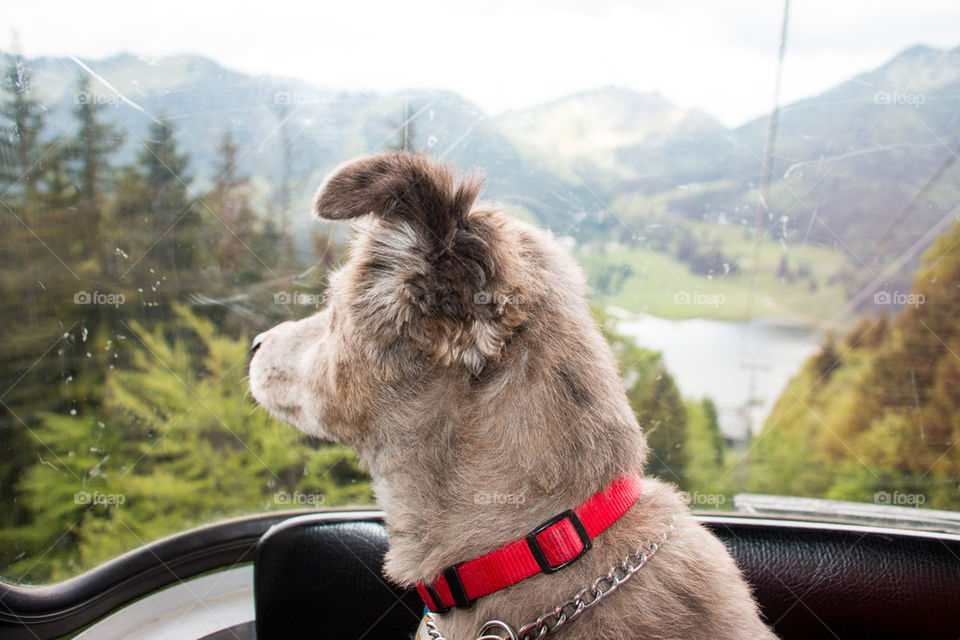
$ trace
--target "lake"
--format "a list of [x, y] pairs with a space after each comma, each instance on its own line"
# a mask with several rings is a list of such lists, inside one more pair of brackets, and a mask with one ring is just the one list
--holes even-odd
[[741, 322], [728, 322], [700, 319], [670, 320], [642, 314], [634, 314], [618, 309], [607, 309], [617, 320], [617, 332], [634, 338], [639, 346], [662, 352], [665, 364], [683, 395], [690, 398], [710, 397], [716, 403], [721, 430], [728, 439], [742, 441], [750, 433], [757, 433], [788, 383], [807, 359], [819, 349], [820, 336], [813, 327], [782, 318], [759, 318]]

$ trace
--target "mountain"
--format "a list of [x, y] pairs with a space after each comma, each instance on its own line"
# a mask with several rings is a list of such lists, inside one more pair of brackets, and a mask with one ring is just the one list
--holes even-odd
[[525, 155], [573, 181], [582, 180], [596, 189], [598, 194], [614, 189], [619, 184], [642, 185], [646, 191], [668, 188], [692, 179], [703, 180], [710, 176], [722, 177], [725, 167], [715, 159], [733, 150], [734, 141], [730, 132], [717, 121], [699, 110], [683, 109], [668, 102], [658, 93], [641, 93], [617, 87], [606, 87], [562, 98], [531, 110], [504, 114], [497, 121], [499, 128]]
[[[398, 144], [405, 129], [411, 145], [451, 159], [464, 168], [480, 168], [488, 177], [487, 198], [498, 200], [562, 234], [576, 228], [581, 239], [618, 237], [622, 225], [680, 224], [683, 220], [754, 227], [758, 184], [768, 120], [764, 117], [730, 130], [703, 112], [674, 106], [658, 94], [608, 87], [564, 97], [544, 105], [491, 118], [460, 96], [447, 91], [410, 91], [396, 94], [348, 93], [279, 76], [250, 76], [223, 68], [211, 60], [185, 54], [157, 59], [125, 55], [82, 63], [107, 83], [95, 82], [88, 97], [76, 96], [76, 76], [85, 70], [70, 58], [38, 58], [27, 62], [35, 88], [48, 107], [49, 140], [73, 126], [72, 110], [79, 99], [96, 99], [112, 106], [106, 113], [127, 137], [119, 162], [131, 160], [138, 149], [151, 118], [167, 118], [175, 124], [180, 145], [190, 153], [195, 191], [211, 182], [217, 148], [225, 132], [231, 132], [242, 150], [238, 171], [253, 177], [264, 202], [275, 203], [285, 173], [294, 211], [304, 211], [314, 189], [331, 168], [353, 156]], [[883, 277], [880, 267], [916, 244], [930, 244], [924, 234], [947, 215], [960, 198], [957, 158], [960, 127], [960, 48], [948, 51], [918, 46], [821, 94], [783, 106], [779, 112], [766, 233], [785, 242], [806, 242], [838, 248], [849, 256], [852, 269]], [[918, 250], [907, 254], [899, 274], [909, 273]], [[308, 216], [295, 216], [299, 224], [309, 224]]]
[[[940, 227], [960, 200], [960, 166], [956, 163], [960, 140], [960, 111], [956, 110], [960, 86], [960, 48], [948, 51], [914, 46], [876, 70], [863, 73], [819, 95], [786, 105], [780, 110], [774, 148], [767, 231], [776, 237], [836, 247], [873, 275], [883, 276], [881, 267], [902, 256], [908, 267], [888, 276], [900, 285], [910, 286], [907, 278], [924, 247], [929, 245], [928, 230]], [[731, 181], [695, 189], [670, 201], [667, 208], [686, 217], [713, 220], [721, 216], [747, 223], [758, 202], [756, 189], [769, 119], [759, 118], [731, 131], [738, 152], [726, 157]], [[703, 181], [714, 179], [704, 172]]]
[[[960, 111], [956, 102], [960, 92], [960, 48], [948, 51], [919, 46], [908, 49], [878, 69], [861, 74], [817, 96], [785, 106], [781, 111], [777, 136], [771, 204], [775, 221], [786, 217], [786, 225], [813, 243], [839, 244], [861, 261], [873, 266], [902, 253], [960, 202], [960, 168], [956, 163], [960, 133]], [[736, 138], [755, 156], [761, 156], [767, 122], [760, 118], [734, 131]]]
[[[314, 190], [329, 170], [351, 157], [400, 143], [405, 116], [412, 120], [407, 129], [411, 145], [450, 158], [464, 168], [482, 168], [488, 179], [486, 197], [511, 204], [542, 221], [557, 219], [574, 202], [590, 200], [588, 192], [525, 160], [480, 109], [450, 91], [412, 91], [396, 94], [348, 93], [276, 76], [250, 76], [231, 71], [207, 59], [189, 55], [155, 58], [122, 55], [98, 61], [82, 61], [96, 76], [88, 96], [77, 96], [76, 79], [85, 70], [71, 58], [39, 58], [26, 62], [33, 88], [48, 108], [46, 138], [53, 140], [74, 125], [72, 112], [79, 100], [96, 100], [111, 107], [104, 112], [107, 119], [117, 125], [126, 139], [116, 162], [131, 162], [141, 145], [151, 119], [164, 118], [174, 123], [179, 144], [190, 154], [194, 190], [202, 192], [214, 177], [217, 149], [225, 133], [230, 132], [241, 150], [237, 172], [253, 177], [263, 201], [277, 203], [285, 164], [293, 211], [306, 211]], [[297, 224], [310, 225], [309, 216], [295, 216]], [[8, 66], [12, 61], [8, 56], [0, 62]]]
[[[772, 181], [766, 230], [772, 237], [830, 246], [845, 252], [854, 264], [872, 271], [906, 252], [960, 202], [960, 175], [956, 161], [960, 151], [960, 110], [956, 109], [960, 86], [960, 48], [948, 51], [918, 45], [905, 51], [877, 69], [865, 72], [821, 94], [780, 107], [774, 147]], [[527, 111], [506, 114], [499, 119], [500, 128], [525, 156], [570, 179], [582, 181], [610, 204], [621, 201], [617, 216], [633, 227], [642, 228], [652, 211], [710, 223], [723, 220], [751, 228], [755, 223], [759, 180], [769, 119], [765, 116], [730, 130], [700, 111], [680, 109], [656, 94], [641, 94], [625, 89], [606, 88], [566, 97]], [[922, 246], [908, 252], [908, 264], [914, 264]]]

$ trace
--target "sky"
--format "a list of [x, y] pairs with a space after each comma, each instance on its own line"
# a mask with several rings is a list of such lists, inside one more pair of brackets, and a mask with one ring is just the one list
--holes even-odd
[[[11, 50], [15, 42], [27, 57], [73, 55], [89, 63], [118, 52], [154, 56], [188, 53], [203, 55], [239, 72], [295, 77], [334, 89], [390, 92], [409, 88], [454, 90], [492, 115], [534, 106], [571, 93], [611, 85], [659, 93], [681, 107], [701, 109], [731, 127], [768, 112], [772, 106], [777, 52], [784, 7], [780, 0], [634, 0], [492, 0], [484, 2], [413, 0], [378, 2], [358, 0], [259, 3], [237, 0], [228, 3], [170, 0], [161, 3], [108, 0], [101, 2], [54, 2], [47, 0], [4, 0], [9, 33], [0, 35], [0, 49]], [[906, 48], [919, 43], [946, 49], [960, 46], [960, 3], [955, 0], [792, 0], [781, 94], [784, 103], [821, 92], [861, 72], [878, 66]]]

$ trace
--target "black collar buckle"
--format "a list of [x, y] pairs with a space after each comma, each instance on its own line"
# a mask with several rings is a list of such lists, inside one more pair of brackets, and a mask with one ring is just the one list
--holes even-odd
[[[532, 554], [543, 572], [547, 574], [553, 573], [568, 566], [580, 558], [592, 548], [592, 542], [579, 516], [572, 510], [563, 512], [543, 523], [526, 535], [526, 540]], [[581, 551], [571, 558], [557, 565], [551, 565], [547, 559], [538, 541], [536, 536], [564, 520], [569, 520], [577, 533], [582, 545]]]

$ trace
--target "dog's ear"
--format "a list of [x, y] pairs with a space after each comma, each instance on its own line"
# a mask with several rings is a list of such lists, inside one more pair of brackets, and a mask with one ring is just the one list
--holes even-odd
[[415, 350], [447, 365], [460, 363], [476, 376], [499, 355], [507, 338], [525, 318], [520, 305], [522, 298], [501, 277], [502, 270], [515, 259], [503, 249], [500, 225], [489, 212], [470, 214], [483, 182], [475, 175], [462, 180], [447, 166], [422, 154], [397, 151], [368, 157], [345, 164], [333, 173], [319, 189], [313, 209], [322, 219], [343, 220], [371, 214], [383, 221], [369, 232], [369, 263], [378, 267], [365, 270], [365, 277], [379, 279], [379, 286], [370, 281], [363, 286], [380, 291], [379, 309], [391, 309], [394, 336], [403, 335]]
[[405, 151], [392, 151], [349, 162], [341, 166], [321, 185], [315, 198], [314, 211], [319, 218], [331, 220], [344, 220], [372, 214], [418, 226], [418, 230], [432, 235], [441, 244], [450, 244], [457, 229], [466, 225], [468, 215], [482, 187], [482, 181], [473, 175], [461, 182], [449, 167], [424, 155]]

